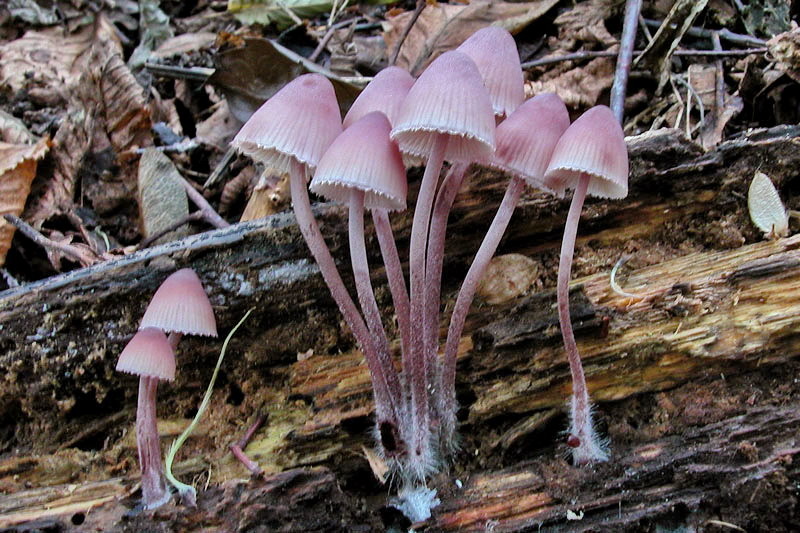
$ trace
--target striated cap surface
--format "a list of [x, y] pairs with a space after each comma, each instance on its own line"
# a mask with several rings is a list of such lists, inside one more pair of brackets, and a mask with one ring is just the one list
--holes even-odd
[[167, 332], [179, 332], [185, 334], [209, 336], [217, 337], [217, 330], [213, 310], [203, 287], [196, 273], [191, 268], [186, 268], [177, 271], [168, 277], [157, 290], [145, 312], [139, 328], [155, 327]]
[[623, 131], [610, 109], [606, 106], [595, 106], [587, 111], [568, 127], [557, 144], [545, 174], [545, 186], [561, 195], [567, 189], [574, 189], [582, 174], [588, 174], [592, 178], [589, 183], [587, 194], [603, 198], [619, 199], [628, 195], [628, 156]]
[[422, 74], [408, 93], [390, 135], [398, 144], [401, 151], [423, 158], [428, 158], [439, 135], [447, 135], [448, 139], [445, 155], [445, 160], [467, 162], [489, 160], [494, 149], [495, 120], [490, 99], [479, 72], [473, 61], [463, 53], [456, 51], [449, 51], [438, 57]]
[[498, 116], [509, 116], [525, 100], [524, 89], [524, 80], [517, 48], [513, 36], [505, 29], [495, 26], [490, 26], [480, 29], [474, 33], [456, 49], [468, 55], [475, 63], [483, 79], [492, 103], [494, 114]]
[[402, 210], [406, 208], [407, 185], [405, 169], [401, 155], [396, 145], [390, 138], [391, 125], [384, 114], [376, 111], [366, 115], [354, 123], [335, 139], [328, 151], [323, 155], [310, 186], [312, 191], [329, 199], [345, 203], [349, 201], [350, 191], [354, 189], [365, 192], [364, 204], [367, 209], [378, 208], [393, 210]]
[[394, 66], [390, 66], [379, 72], [358, 96], [343, 120], [343, 127], [347, 128], [364, 116], [375, 111], [381, 111], [393, 125], [405, 98], [414, 83], [413, 77], [404, 69]]
[[329, 145], [342, 130], [341, 115], [332, 84], [326, 77], [318, 74], [304, 74], [289, 83], [263, 104], [244, 125], [232, 141], [233, 147], [254, 159], [288, 174], [293, 158], [313, 169]]
[[563, 101], [554, 93], [542, 93], [526, 101], [496, 128], [496, 151], [490, 165], [518, 176], [534, 187], [548, 189], [544, 184], [544, 174], [559, 139], [569, 125], [569, 114]]
[[174, 353], [170, 344], [164, 332], [158, 328], [148, 327], [137, 332], [125, 347], [119, 357], [116, 367], [117, 371], [148, 377], [171, 381], [175, 379], [176, 363]]

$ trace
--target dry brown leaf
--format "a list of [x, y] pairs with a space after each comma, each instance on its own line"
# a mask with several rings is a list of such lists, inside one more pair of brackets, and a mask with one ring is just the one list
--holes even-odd
[[[424, 9], [405, 40], [397, 60], [397, 65], [407, 69], [414, 75], [418, 75], [428, 63], [444, 52], [455, 48], [476, 31], [490, 25], [500, 26], [514, 33], [520, 30], [544, 14], [557, 4], [559, 0], [535, 0], [531, 2], [520, 3], [475, 1], [467, 5], [435, 4]], [[393, 50], [401, 34], [412, 15], [411, 11], [389, 18], [384, 24], [384, 37], [388, 50]]]
[[215, 42], [217, 37], [216, 33], [208, 32], [199, 32], [195, 33], [187, 33], [167, 39], [152, 53], [152, 57], [157, 58], [166, 58], [178, 55], [191, 53], [210, 48]]
[[[61, 86], [69, 95], [69, 107], [53, 140], [52, 156], [54, 161], [53, 174], [42, 187], [29, 207], [25, 218], [37, 228], [53, 214], [67, 212], [73, 208], [77, 179], [81, 177], [83, 197], [101, 216], [107, 214], [116, 218], [119, 226], [128, 229], [127, 239], [136, 236], [136, 230], [129, 221], [135, 218], [135, 206], [130, 202], [136, 187], [136, 157], [120, 158], [121, 153], [152, 144], [150, 133], [150, 116], [143, 92], [123, 60], [122, 51], [113, 26], [100, 16], [87, 37], [85, 30], [81, 32], [83, 49], [74, 55], [75, 59]], [[60, 46], [51, 38], [50, 46]], [[73, 38], [67, 37], [64, 43], [71, 43]]]
[[795, 81], [800, 83], [800, 27], [796, 27], [791, 31], [777, 35], [768, 41], [769, 52], [772, 58], [776, 60], [780, 68]]
[[649, 69], [658, 76], [659, 86], [659, 92], [667, 82], [671, 68], [672, 54], [677, 48], [681, 40], [692, 24], [695, 19], [705, 7], [709, 0], [677, 0], [673, 6], [667, 18], [662, 23], [650, 42], [640, 56], [634, 60], [634, 66], [641, 69]]
[[[0, 142], [0, 214], [12, 214], [18, 217], [22, 212], [29, 193], [31, 184], [36, 174], [37, 163], [47, 152], [50, 146], [49, 139], [44, 138], [34, 145], [22, 145]], [[4, 264], [5, 258], [16, 228], [0, 217], [0, 267]]]
[[600, 48], [607, 48], [617, 43], [617, 39], [608, 31], [605, 25], [605, 20], [611, 18], [615, 10], [620, 7], [620, 2], [615, 0], [593, 0], [580, 3], [559, 15], [554, 22], [559, 28], [559, 37], [551, 42], [553, 49], [566, 50], [572, 51], [579, 47], [579, 43], [600, 45]]
[[12, 144], [33, 144], [37, 141], [37, 137], [30, 132], [23, 122], [12, 115], [0, 110], [0, 142]]
[[565, 72], [558, 74], [551, 78], [548, 76], [540, 78], [536, 81], [526, 82], [525, 88], [526, 96], [530, 97], [543, 92], [554, 92], [558, 94], [569, 108], [586, 108], [596, 105], [601, 94], [612, 86], [614, 71], [614, 61], [609, 58], [596, 58], [588, 63], [571, 69]]
[[196, 128], [196, 140], [211, 145], [218, 147], [220, 150], [224, 150], [242, 125], [231, 113], [226, 100], [221, 100], [215, 107], [214, 112], [207, 118], [198, 124]]

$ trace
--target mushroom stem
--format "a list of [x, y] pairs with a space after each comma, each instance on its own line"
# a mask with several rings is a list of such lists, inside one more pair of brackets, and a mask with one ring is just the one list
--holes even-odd
[[389, 369], [383, 366], [378, 349], [364, 322], [346, 288], [312, 213], [306, 185], [305, 166], [294, 159], [291, 165], [290, 180], [292, 203], [299, 228], [336, 303], [362, 349], [370, 372], [375, 397], [377, 421], [378, 425], [389, 423], [395, 428], [400, 427], [399, 420], [400, 411], [395, 401], [401, 397], [401, 390], [397, 374], [393, 368]]
[[428, 379], [430, 384], [435, 387], [439, 379], [438, 375], [431, 375], [436, 367], [436, 357], [438, 352], [439, 336], [439, 322], [441, 287], [442, 272], [447, 222], [455, 198], [461, 186], [469, 164], [462, 162], [454, 164], [446, 176], [437, 194], [430, 226], [427, 250], [425, 280], [426, 288], [425, 292], [424, 339], [429, 374]]
[[448, 137], [443, 134], [439, 134], [430, 153], [416, 202], [412, 226], [410, 244], [410, 283], [411, 357], [407, 364], [404, 360], [404, 372], [408, 372], [411, 385], [412, 423], [412, 432], [413, 436], [410, 465], [414, 474], [422, 478], [431, 466], [430, 447], [429, 407], [427, 357], [424, 351], [424, 304], [426, 251], [431, 211], [439, 176], [443, 163]]
[[[396, 375], [389, 351], [389, 345], [383, 325], [371, 282], [365, 244], [364, 223], [364, 191], [355, 189], [350, 191], [349, 214], [349, 242], [352, 268], [359, 301], [368, 328], [377, 345], [381, 366], [387, 374], [387, 376]], [[401, 386], [388, 382], [395, 401], [401, 398]], [[397, 390], [391, 389], [395, 385]]]
[[170, 495], [165, 481], [157, 423], [156, 406], [156, 398], [158, 378], [142, 376], [139, 382], [136, 428], [137, 444], [141, 474], [141, 482], [144, 506], [148, 510], [157, 508], [169, 501]]
[[444, 449], [450, 453], [454, 453], [456, 446], [456, 416], [457, 406], [455, 388], [456, 365], [458, 346], [468, 312], [479, 284], [502, 238], [525, 186], [525, 180], [513, 176], [506, 190], [504, 197], [467, 273], [459, 291], [451, 316], [444, 352], [443, 366], [441, 376], [439, 400], [441, 404], [439, 408], [442, 417], [441, 440]]
[[387, 209], [376, 209], [371, 211], [375, 229], [384, 263], [398, 323], [401, 339], [402, 353], [407, 354], [410, 348], [410, 308], [409, 297], [396, 244], [389, 219]]
[[571, 412], [571, 422], [569, 443], [572, 448], [573, 460], [577, 466], [591, 462], [606, 461], [608, 457], [605, 447], [596, 434], [593, 425], [590, 401], [583, 368], [572, 328], [569, 305], [569, 284], [578, 224], [591, 176], [583, 172], [575, 189], [565, 225], [559, 264], [557, 284], [557, 296], [560, 326], [571, 373], [573, 392], [570, 404]]

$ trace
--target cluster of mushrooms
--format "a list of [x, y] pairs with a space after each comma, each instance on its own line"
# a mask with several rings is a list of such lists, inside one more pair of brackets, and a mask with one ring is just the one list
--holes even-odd
[[[260, 163], [289, 175], [293, 207], [299, 227], [331, 293], [364, 354], [370, 372], [376, 409], [375, 435], [378, 448], [404, 486], [420, 486], [457, 452], [455, 376], [458, 344], [473, 297], [526, 185], [560, 196], [574, 188], [562, 244], [557, 287], [559, 317], [573, 383], [569, 444], [575, 465], [607, 460], [607, 447], [595, 433], [588, 391], [570, 320], [568, 286], [578, 222], [586, 194], [615, 199], [627, 196], [628, 157], [622, 129], [609, 108], [595, 106], [570, 124], [569, 113], [558, 95], [547, 93], [525, 100], [519, 57], [513, 37], [504, 29], [489, 27], [477, 32], [455, 50], [442, 54], [415, 80], [402, 68], [388, 67], [371, 80], [342, 120], [331, 81], [319, 74], [306, 74], [289, 83], [258, 109], [233, 140], [233, 146]], [[157, 291], [143, 319], [141, 329], [121, 354], [117, 369], [141, 375], [136, 427], [145, 507], [154, 508], [168, 500], [155, 423], [155, 395], [157, 380], [175, 378], [174, 350], [181, 333], [216, 335], [213, 313], [197, 276], [188, 268], [171, 275]], [[469, 167], [473, 162], [511, 174], [506, 193], [460, 288], [452, 313], [443, 350], [439, 338], [441, 280], [447, 218]], [[312, 213], [307, 184], [314, 193], [348, 205], [350, 257], [359, 306], [351, 298]], [[401, 348], [399, 372], [373, 291], [365, 244], [364, 209], [371, 213], [393, 302]], [[388, 214], [406, 209], [407, 184], [406, 165], [426, 164], [414, 211], [408, 255], [408, 286]]]
[[170, 500], [170, 493], [166, 482], [157, 425], [156, 400], [158, 381], [174, 381], [176, 370], [175, 350], [184, 334], [217, 337], [217, 328], [213, 310], [201, 282], [193, 270], [187, 268], [176, 271], [163, 282], [154, 295], [145, 312], [138, 331], [122, 351], [115, 370], [140, 376], [137, 408], [136, 433], [144, 509], [155, 509]]
[[[270, 167], [289, 174], [293, 206], [298, 224], [323, 277], [362, 350], [370, 371], [376, 408], [375, 434], [379, 449], [401, 479], [418, 484], [445, 463], [457, 448], [455, 379], [457, 346], [476, 288], [506, 228], [526, 184], [562, 197], [567, 189], [575, 190], [566, 225], [558, 275], [559, 315], [573, 381], [569, 444], [576, 464], [607, 460], [607, 451], [593, 429], [589, 396], [569, 317], [568, 284], [579, 215], [586, 195], [620, 199], [627, 195], [628, 158], [622, 129], [607, 106], [594, 106], [571, 124], [566, 107], [556, 94], [540, 94], [525, 102], [521, 66], [513, 37], [504, 29], [489, 27], [477, 32], [455, 50], [442, 54], [415, 80], [404, 70], [393, 66], [380, 72], [362, 92], [342, 121], [332, 84], [323, 76], [307, 73], [288, 84], [258, 109], [233, 140], [235, 148]], [[448, 214], [468, 168], [472, 162], [502, 170], [512, 175], [506, 194], [464, 280], [451, 315], [447, 337], [441, 355], [438, 336], [443, 252]], [[311, 212], [307, 184], [310, 177], [310, 191], [348, 206], [350, 255], [359, 306], [351, 299]], [[401, 373], [397, 369], [373, 290], [365, 248], [364, 210], [371, 212], [397, 319], [401, 348]], [[422, 162], [426, 163], [414, 212], [408, 256], [408, 289], [388, 214], [405, 209], [407, 190], [406, 166]], [[450, 166], [440, 179], [445, 160]]]

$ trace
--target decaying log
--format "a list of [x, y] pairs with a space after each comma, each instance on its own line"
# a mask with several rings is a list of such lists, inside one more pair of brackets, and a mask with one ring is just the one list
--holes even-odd
[[[653, 132], [628, 140], [632, 166], [630, 196], [622, 202], [588, 202], [579, 229], [572, 308], [590, 387], [613, 446], [614, 463], [580, 472], [561, 460], [563, 412], [570, 385], [559, 334], [552, 290], [567, 202], [530, 191], [523, 199], [498, 253], [522, 252], [542, 266], [538, 289], [530, 296], [495, 306], [476, 302], [461, 342], [458, 383], [464, 443], [451, 475], [464, 479], [464, 490], [455, 490], [448, 476], [436, 479], [445, 503], [427, 526], [431, 531], [452, 529], [514, 531], [558, 524], [565, 530], [637, 530], [649, 514], [661, 521], [676, 511], [667, 498], [691, 515], [714, 503], [728, 510], [731, 487], [756, 482], [725, 469], [740, 443], [733, 427], [755, 427], [759, 432], [756, 455], [736, 463], [758, 472], [761, 466], [790, 480], [782, 489], [770, 479], [771, 494], [787, 498], [798, 478], [786, 409], [798, 408], [797, 385], [776, 396], [763, 391], [779, 364], [796, 369], [800, 326], [800, 237], [764, 242], [748, 220], [745, 194], [755, 169], [765, 171], [781, 190], [800, 169], [799, 126], [749, 132], [707, 153], [672, 130]], [[258, 410], [270, 418], [246, 450], [269, 473], [325, 464], [346, 491], [378, 492], [360, 448], [369, 445], [371, 402], [367, 371], [288, 213], [194, 236], [0, 294], [0, 489], [16, 499], [36, 490], [71, 484], [97, 483], [126, 474], [116, 486], [130, 487], [136, 475], [133, 429], [134, 381], [113, 372], [117, 354], [135, 330], [150, 295], [171, 270], [189, 265], [196, 270], [207, 288], [224, 333], [252, 306], [257, 309], [231, 344], [209, 415], [182, 455], [184, 471], [213, 486], [248, 474], [226, 451]], [[460, 195], [450, 220], [444, 293], [450, 303], [503, 193], [506, 179], [479, 168]], [[182, 364], [177, 381], [160, 389], [160, 432], [168, 439], [178, 433], [195, 410], [222, 343], [186, 338], [178, 350]], [[348, 284], [344, 209], [326, 205], [315, 211]], [[717, 399], [740, 403], [723, 410], [715, 402], [716, 387], [743, 378], [754, 379], [754, 400], [748, 405], [737, 392]], [[621, 297], [610, 289], [609, 270], [623, 253], [634, 256], [620, 281], [636, 298]], [[26, 461], [70, 464], [70, 477], [48, 480], [41, 468], [13, 469]], [[410, 211], [393, 219], [400, 250], [406, 250], [411, 216]], [[391, 301], [380, 267], [373, 273], [380, 302], [387, 311]], [[679, 395], [702, 392], [703, 408], [692, 412]], [[627, 412], [636, 410], [673, 419], [632, 421]], [[376, 241], [370, 239], [371, 264], [380, 264]], [[586, 512], [583, 520], [567, 520], [566, 510]], [[704, 510], [703, 520], [725, 519]]]

